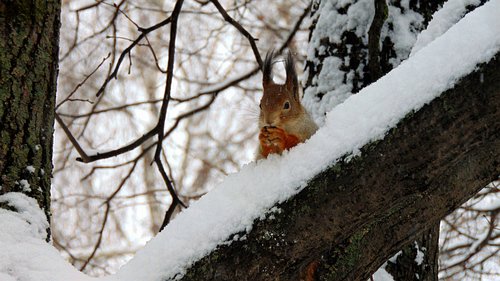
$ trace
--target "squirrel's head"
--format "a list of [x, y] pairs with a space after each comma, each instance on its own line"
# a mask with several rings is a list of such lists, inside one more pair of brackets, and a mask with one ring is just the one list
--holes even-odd
[[299, 86], [293, 58], [290, 52], [286, 55], [285, 60], [286, 79], [284, 84], [276, 84], [272, 78], [272, 67], [275, 56], [274, 52], [272, 51], [267, 53], [262, 67], [263, 77], [263, 94], [260, 105], [259, 127], [272, 126], [284, 128], [289, 123], [293, 123], [294, 120], [300, 117], [304, 110], [300, 102], [299, 95]]

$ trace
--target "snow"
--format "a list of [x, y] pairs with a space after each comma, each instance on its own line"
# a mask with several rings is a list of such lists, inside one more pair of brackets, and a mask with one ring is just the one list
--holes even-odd
[[[394, 281], [393, 277], [386, 271], [387, 262], [385, 262], [372, 276], [373, 280], [376, 281]], [[388, 260], [389, 261], [393, 263], [396, 263], [397, 258], [402, 254], [402, 251], [400, 251], [397, 253]]]
[[[220, 185], [178, 216], [167, 228], [154, 239], [117, 273], [116, 278], [129, 278], [133, 280], [154, 280], [163, 276], [172, 277], [194, 262], [207, 254], [219, 244], [229, 238], [231, 234], [250, 230], [254, 221], [276, 204], [284, 201], [300, 191], [306, 184], [308, 180], [343, 155], [356, 152], [364, 145], [374, 140], [381, 139], [389, 129], [395, 126], [400, 119], [413, 110], [417, 110], [454, 84], [459, 78], [467, 74], [479, 63], [488, 61], [500, 48], [500, 27], [497, 20], [500, 15], [500, 1], [492, 1], [471, 14], [451, 29], [389, 74], [336, 107], [328, 114], [324, 126], [304, 145], [299, 145], [289, 153], [246, 165], [239, 173], [230, 175]], [[136, 270], [147, 265], [150, 270]], [[287, 163], [300, 163], [300, 165], [287, 165]], [[159, 257], [151, 260], [152, 256]]]
[[[459, 79], [473, 70], [477, 64], [489, 61], [500, 49], [500, 0], [492, 0], [468, 15], [442, 35], [431, 42], [394, 70], [357, 94], [350, 97], [327, 114], [324, 126], [305, 144], [300, 145], [281, 156], [275, 156], [244, 166], [239, 173], [230, 175], [216, 188], [179, 215], [156, 237], [115, 275], [102, 278], [98, 280], [144, 280], [167, 280], [183, 274], [187, 267], [230, 239], [232, 234], [251, 230], [254, 221], [273, 208], [278, 203], [283, 202], [303, 189], [312, 177], [334, 163], [341, 156], [359, 153], [359, 148], [372, 141], [382, 139], [388, 130], [396, 126], [399, 120], [412, 111], [417, 110], [454, 85]], [[7, 194], [0, 197], [0, 202], [8, 202], [20, 210], [19, 214], [0, 209], [0, 277], [8, 276], [5, 280], [91, 280], [63, 261], [55, 249], [43, 241], [45, 234], [43, 229], [47, 226], [42, 211], [36, 207], [36, 202], [21, 194]]]
[[374, 281], [394, 281], [393, 277], [385, 270], [385, 265], [387, 264], [385, 264], [375, 272], [372, 277]]
[[396, 261], [398, 257], [399, 256], [404, 252], [400, 251], [399, 252], [394, 255], [394, 256], [389, 259], [389, 261], [394, 262], [392, 263], [396, 263]]
[[19, 181], [19, 185], [20, 184], [23, 191], [26, 192], [30, 192], [31, 190], [29, 182], [25, 179], [23, 179]]
[[49, 226], [44, 213], [38, 207], [36, 200], [28, 197], [21, 193], [11, 192], [0, 196], [0, 203], [5, 203], [11, 207], [15, 208], [18, 211], [15, 213], [8, 212], [5, 210], [0, 208], [0, 214], [5, 215], [6, 213], [10, 213], [19, 218], [27, 222], [30, 226], [29, 233], [30, 231], [31, 236], [43, 239], [45, 239], [47, 234], [46, 230]]
[[[366, 57], [366, 54], [353, 54], [349, 45], [346, 46], [346, 52], [334, 49], [328, 51], [342, 57], [330, 57], [321, 62], [317, 58], [317, 54], [322, 55], [327, 52], [326, 48], [322, 43], [327, 37], [330, 43], [340, 43], [347, 32], [352, 32], [361, 40], [364, 45], [368, 45], [368, 31], [374, 16], [375, 10], [373, 1], [333, 0], [331, 1], [321, 1], [313, 18], [316, 22], [307, 51], [307, 59], [314, 64], [308, 67], [304, 76], [304, 85], [309, 78], [310, 69], [318, 69], [318, 75], [314, 76], [309, 86], [305, 89], [303, 103], [317, 124], [323, 125], [325, 118], [325, 113], [344, 101], [351, 96], [353, 91], [357, 91], [354, 78], [363, 79], [366, 60], [360, 59], [358, 67], [354, 70], [346, 70], [345, 66], [349, 66], [351, 58]], [[408, 58], [419, 32], [423, 28], [424, 18], [418, 13], [411, 9], [409, 0], [401, 1], [388, 1], [388, 17], [381, 29], [381, 40], [389, 39], [394, 45], [394, 53], [389, 62], [393, 67], [397, 67], [404, 59]], [[339, 8], [348, 9], [344, 14], [337, 12]], [[319, 100], [318, 95], [323, 96]], [[321, 63], [321, 67], [316, 66]]]
[[[343, 34], [347, 31], [351, 31], [363, 39], [365, 44], [367, 44], [367, 32], [374, 15], [374, 3], [370, 0], [352, 1], [354, 0], [340, 0], [336, 1], [321, 1], [313, 20], [317, 20], [308, 48], [307, 53], [308, 60], [313, 61], [315, 65], [320, 63], [316, 58], [316, 53], [323, 54], [326, 52], [325, 47], [321, 45], [321, 39], [326, 38], [332, 43], [341, 43]], [[324, 59], [319, 76], [313, 78], [312, 85], [307, 88], [304, 94], [303, 104], [309, 111], [317, 124], [323, 125], [325, 113], [329, 111], [335, 106], [346, 100], [351, 94], [353, 87], [352, 82], [354, 75], [353, 71], [346, 73], [342, 67], [342, 63], [349, 64], [349, 55], [341, 59], [337, 57], [329, 57]], [[319, 93], [325, 93], [320, 103], [315, 96]], [[345, 15], [338, 12], [339, 7], [344, 9], [349, 5]], [[347, 45], [348, 53], [351, 53], [351, 49]], [[362, 69], [364, 65], [360, 63], [359, 68]], [[347, 78], [344, 82], [344, 74]]]
[[[387, 263], [386, 261], [372, 276], [373, 280], [376, 281], [394, 281], [392, 275], [388, 273], [386, 269]], [[417, 253], [415, 261], [416, 261], [418, 265], [421, 265], [423, 261], [424, 255], [424, 254], [419, 248], [417, 243], [415, 241], [415, 245], [417, 252]], [[388, 260], [389, 261], [393, 263], [396, 263], [397, 258], [402, 254], [402, 251], [400, 251], [397, 253]], [[417, 279], [418, 281], [418, 277], [417, 275]]]
[[421, 265], [424, 260], [425, 254], [421, 251], [417, 242], [415, 240], [415, 246], [417, 253], [416, 252], [415, 262], [419, 265]]
[[35, 173], [35, 168], [34, 167], [30, 165], [31, 166], [27, 166], [26, 169], [28, 171], [31, 173]]
[[36, 200], [32, 199], [21, 193], [16, 193], [12, 192], [0, 196], [0, 203], [6, 203], [17, 210], [16, 212], [0, 209], [0, 257], [0, 280], [4, 281], [17, 280], [63, 281], [72, 280], [76, 281], [85, 280], [90, 280], [90, 278], [79, 272], [68, 263], [62, 259], [58, 251], [45, 242], [47, 234], [46, 230], [49, 226], [43, 211], [39, 209]]
[[434, 14], [426, 29], [418, 35], [417, 39], [411, 51], [410, 56], [411, 56], [448, 30], [451, 26], [460, 20], [466, 12], [468, 6], [476, 6], [480, 4], [480, 0], [455, 0], [453, 1], [448, 1], [444, 3], [443, 7]]
[[[412, 47], [414, 45], [417, 38], [417, 31], [422, 29], [424, 18], [418, 13], [410, 9], [409, 1], [407, 0], [401, 2], [401, 8], [392, 5], [388, 5], [389, 15], [388, 13], [388, 18], [382, 29], [381, 38], [388, 36], [390, 37], [394, 44], [394, 50], [396, 54], [396, 58], [391, 58], [389, 61], [393, 67], [398, 66], [402, 60], [407, 58]], [[388, 22], [392, 23], [392, 30], [389, 31]]]

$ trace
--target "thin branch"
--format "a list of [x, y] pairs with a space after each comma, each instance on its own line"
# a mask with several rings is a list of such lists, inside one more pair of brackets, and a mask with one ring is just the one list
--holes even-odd
[[115, 21], [117, 20], [120, 7], [127, 1], [123, 0], [118, 4], [113, 5], [115, 11], [111, 19], [107, 24], [107, 25], [100, 30], [85, 38], [78, 43], [78, 33], [80, 22], [80, 18], [79, 13], [82, 11], [99, 6], [101, 4], [107, 4], [103, 1], [98, 1], [94, 4], [81, 8], [76, 10], [76, 21], [77, 19], [75, 36], [71, 46], [70, 46], [65, 54], [61, 56], [60, 61], [64, 61], [72, 52], [78, 45], [91, 39], [95, 37], [100, 34], [104, 33], [110, 26], [115, 26]]
[[80, 156], [81, 162], [88, 162], [90, 158], [82, 148], [69, 129], [61, 118], [58, 113], [55, 113], [55, 119], [57, 122], [61, 127], [70, 141], [73, 145], [79, 154]]
[[312, 4], [312, 0], [307, 7], [304, 10], [294, 25], [292, 29], [286, 39], [278, 49], [278, 54], [280, 54], [288, 47], [298, 31], [303, 21], [310, 12], [311, 10]]
[[[227, 89], [228, 88], [234, 86], [258, 73], [261, 67], [255, 67], [249, 71], [235, 78], [230, 79], [226, 81], [215, 85], [209, 86], [201, 91], [195, 96], [183, 99], [178, 99], [179, 102], [184, 102], [188, 101], [193, 100], [200, 97], [200, 96], [216, 94]], [[311, 9], [311, 4], [309, 4], [304, 10], [296, 22], [286, 38], [281, 44], [277, 50], [277, 54], [280, 54], [287, 48], [299, 29], [303, 21], [309, 13]]]
[[90, 74], [85, 77], [83, 81], [78, 84], [73, 90], [71, 93], [69, 93], [67, 97], [58, 104], [56, 105], [55, 110], [56, 110], [63, 104], [71, 99], [71, 98], [78, 89], [98, 70], [109, 57], [110, 57], [111, 53], [108, 53], [108, 54]]
[[168, 24], [172, 21], [172, 17], [170, 17], [148, 28], [138, 28], [141, 33], [121, 54], [113, 71], [107, 78], [101, 87], [96, 94], [97, 97], [101, 95], [104, 91], [107, 85], [112, 79], [116, 79], [121, 64], [124, 59], [131, 51], [147, 34], [164, 26]]
[[[179, 102], [183, 102], [190, 101], [205, 95], [215, 95], [208, 104], [200, 108], [198, 108], [186, 114], [184, 114], [178, 117], [175, 124], [169, 131], [170, 131], [178, 125], [181, 119], [199, 112], [207, 108], [212, 103], [214, 98], [218, 93], [227, 89], [232, 86], [236, 85], [258, 73], [261, 67], [256, 67], [242, 75], [237, 77], [207, 88], [196, 95], [185, 99], [175, 99], [169, 97], [170, 100], [175, 100]], [[87, 163], [108, 158], [114, 157], [132, 150], [138, 147], [154, 135], [159, 131], [158, 124], [157, 126], [141, 137], [130, 144], [121, 148], [106, 152], [88, 156], [87, 161], [84, 161], [83, 157], [77, 158], [77, 161]], [[301, 15], [295, 24], [284, 42], [278, 47], [277, 52], [278, 54], [285, 50], [300, 28], [302, 22], [310, 11], [311, 6], [309, 5]], [[162, 24], [160, 23], [146, 30], [153, 30]], [[167, 77], [169, 72], [167, 71]]]
[[466, 256], [450, 265], [448, 265], [442, 270], [448, 270], [454, 267], [465, 267], [466, 263], [474, 256], [480, 252], [484, 247], [488, 245], [488, 240], [489, 242], [491, 238], [495, 228], [495, 222], [498, 211], [493, 211], [491, 214], [490, 219], [490, 223], [488, 231], [484, 237], [479, 241], [474, 242], [471, 247], [470, 252]]
[[57, 113], [61, 116], [68, 117], [75, 119], [77, 119], [91, 116], [91, 115], [104, 113], [112, 111], [117, 111], [125, 109], [129, 107], [130, 107], [147, 104], [151, 104], [158, 103], [162, 101], [162, 99], [157, 99], [153, 100], [150, 100], [137, 102], [126, 104], [119, 106], [107, 108], [101, 110], [97, 110], [77, 115], [65, 113]]
[[94, 155], [88, 156], [87, 156], [86, 160], [84, 157], [80, 157], [76, 159], [77, 161], [87, 163], [92, 162], [103, 159], [114, 157], [124, 153], [132, 150], [138, 147], [146, 141], [157, 133], [158, 129], [157, 125], [156, 127], [152, 129], [141, 137], [136, 140], [128, 145], [125, 146], [114, 150], [103, 153], [98, 153]]
[[[170, 100], [172, 83], [174, 70], [175, 53], [177, 30], [177, 25], [180, 12], [183, 4], [183, 0], [178, 0], [175, 5], [174, 9], [171, 16], [170, 41], [169, 42], [168, 56], [167, 75], [164, 95], [157, 126], [158, 130], [157, 131], [158, 140], [154, 157], [154, 160], [172, 198], [172, 203], [170, 209], [178, 204], [184, 207], [187, 207], [178, 197], [171, 181], [165, 171], [161, 158], [162, 144], [164, 137], [164, 129], [168, 106]], [[165, 218], [164, 222], [169, 220], [169, 218]]]
[[172, 201], [169, 207], [166, 212], [164, 219], [160, 228], [159, 231], [162, 231], [170, 221], [171, 217], [172, 216], [175, 209], [179, 204], [185, 208], [186, 208], [186, 206], [179, 198], [175, 191], [171, 182], [166, 173], [162, 163], [161, 161], [155, 161], [162, 176], [162, 177], [167, 185], [167, 188], [172, 198]]
[[255, 57], [260, 68], [261, 66], [262, 68], [262, 60], [259, 52], [255, 42], [256, 40], [251, 34], [229, 15], [219, 2], [218, 0], [211, 0], [211, 1], [215, 6], [224, 19], [226, 21], [230, 24], [234, 26], [241, 34], [247, 38], [250, 44]]
[[95, 245], [93, 250], [80, 269], [80, 271], [83, 271], [88, 264], [93, 258], [95, 255], [101, 244], [104, 230], [107, 223], [111, 206], [111, 202], [118, 193], [123, 187], [132, 174], [135, 169], [137, 165], [138, 161], [135, 161], [133, 166], [132, 166], [127, 174], [122, 180], [119, 185], [115, 190], [103, 203], [106, 207], [102, 224], [98, 235], [98, 239]]
[[101, 223], [101, 228], [99, 232], [98, 239], [96, 243], [92, 252], [81, 267], [80, 266], [80, 271], [83, 271], [90, 262], [95, 255], [102, 241], [103, 234], [108, 217], [110, 208], [110, 205], [108, 201], [106, 204], [106, 208], [102, 224]]
[[170, 42], [169, 43], [168, 56], [167, 75], [165, 89], [157, 127], [158, 127], [157, 136], [158, 134], [158, 145], [155, 154], [155, 161], [160, 159], [160, 155], [164, 131], [164, 127], [167, 113], [168, 106], [170, 99], [174, 68], [175, 53], [175, 49], [177, 30], [177, 25], [179, 14], [184, 0], [178, 0], [175, 6], [171, 16]]

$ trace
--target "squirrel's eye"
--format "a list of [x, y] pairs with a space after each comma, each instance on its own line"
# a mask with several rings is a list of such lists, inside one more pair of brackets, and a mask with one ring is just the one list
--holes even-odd
[[290, 105], [288, 101], [286, 101], [283, 106], [283, 109], [289, 109], [290, 107]]
[[262, 109], [262, 104], [259, 104], [259, 108]]

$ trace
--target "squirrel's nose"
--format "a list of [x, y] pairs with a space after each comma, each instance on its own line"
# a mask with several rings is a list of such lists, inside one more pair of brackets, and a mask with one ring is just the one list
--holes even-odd
[[276, 123], [276, 118], [275, 114], [269, 113], [267, 115], [266, 113], [264, 117], [265, 125], [268, 126], [274, 126], [278, 125]]
[[266, 119], [265, 125], [267, 126], [271, 126], [269, 127], [275, 126], [274, 121], [273, 123], [270, 119]]

